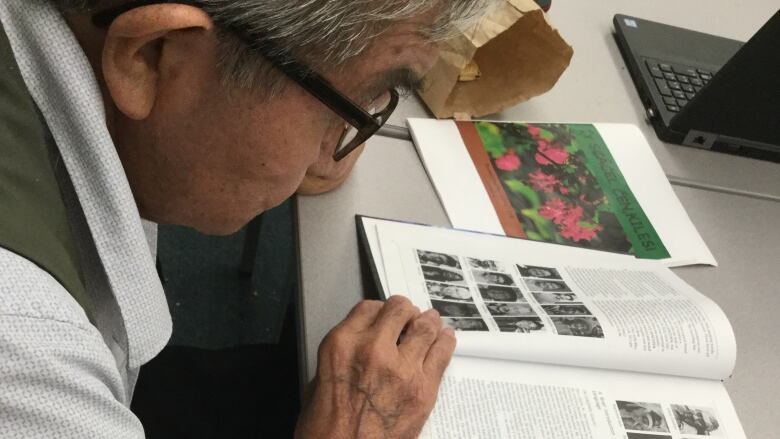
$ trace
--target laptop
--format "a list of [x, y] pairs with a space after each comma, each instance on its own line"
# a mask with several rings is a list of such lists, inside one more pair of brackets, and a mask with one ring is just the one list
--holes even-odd
[[780, 162], [780, 10], [746, 43], [620, 14], [615, 15], [613, 21], [616, 41], [646, 110], [647, 116], [661, 140], [687, 146]]

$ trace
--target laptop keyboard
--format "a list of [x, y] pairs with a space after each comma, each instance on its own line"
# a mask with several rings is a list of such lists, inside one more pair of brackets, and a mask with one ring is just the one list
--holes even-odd
[[679, 112], [701, 89], [705, 85], [710, 81], [715, 72], [709, 70], [667, 62], [651, 60], [646, 60], [646, 65], [655, 82], [656, 87], [660, 93], [667, 110], [674, 113]]

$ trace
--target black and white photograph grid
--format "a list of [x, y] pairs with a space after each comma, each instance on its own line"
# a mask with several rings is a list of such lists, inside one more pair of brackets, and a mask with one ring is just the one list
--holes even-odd
[[545, 292], [541, 293], [537, 292], [532, 294], [533, 298], [540, 304], [570, 304], [577, 303], [581, 302], [576, 294], [572, 293], [559, 293]]
[[563, 280], [556, 268], [527, 265], [519, 265], [518, 263], [517, 268], [521, 276], [525, 278], [537, 278], [542, 279]]
[[469, 303], [456, 302], [452, 301], [431, 300], [432, 307], [437, 310], [442, 317], [481, 317], [480, 313], [476, 305]]
[[661, 404], [644, 402], [630, 401], [616, 401], [622, 422], [626, 430], [630, 430], [646, 432], [670, 433], [669, 424], [664, 416]]
[[521, 292], [518, 288], [512, 287], [493, 285], [479, 284], [477, 285], [481, 298], [486, 302], [526, 302]]
[[503, 264], [499, 262], [493, 260], [473, 258], [469, 257], [467, 259], [469, 267], [473, 269], [490, 271], [499, 272], [507, 272]]
[[472, 274], [474, 278], [477, 283], [486, 284], [509, 286], [515, 286], [515, 282], [509, 274], [490, 271], [476, 270], [472, 270]]
[[418, 260], [421, 265], [427, 265], [441, 267], [448, 267], [458, 269], [462, 268], [457, 256], [443, 253], [423, 250], [416, 250]]
[[436, 299], [465, 302], [473, 302], [473, 298], [470, 288], [462, 284], [453, 284], [430, 281], [425, 282], [428, 294], [431, 299]]
[[594, 317], [581, 317], [550, 317], [559, 335], [563, 335], [596, 338], [604, 338], [604, 333], [599, 321]]
[[711, 408], [690, 405], [672, 404], [671, 408], [675, 418], [676, 426], [680, 433], [687, 436], [689, 435], [715, 437], [724, 437], [716, 412]]
[[450, 326], [457, 331], [489, 331], [487, 324], [480, 318], [449, 317], [442, 317], [443, 324]]
[[494, 320], [498, 326], [501, 332], [526, 333], [530, 333], [541, 332], [545, 330], [545, 326], [541, 319], [537, 316], [533, 317], [494, 317]]

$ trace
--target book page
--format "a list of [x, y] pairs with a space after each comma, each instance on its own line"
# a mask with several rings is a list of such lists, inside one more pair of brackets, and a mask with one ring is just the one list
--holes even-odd
[[732, 404], [722, 383], [710, 380], [555, 366], [461, 357], [455, 357], [444, 376], [436, 405], [420, 437], [425, 438], [469, 439], [486, 438], [627, 439], [691, 439], [709, 437], [728, 439], [744, 439], [745, 435]]
[[421, 309], [437, 308], [445, 322], [458, 330], [457, 354], [475, 356], [717, 379], [724, 379], [730, 375], [736, 359], [736, 342], [729, 322], [715, 303], [696, 291], [658, 262], [638, 260], [632, 257], [478, 233], [391, 222], [381, 222], [376, 225], [389, 293], [406, 295]]
[[668, 266], [699, 264], [716, 265], [716, 261], [686, 213], [642, 133], [637, 127], [627, 124], [520, 123], [480, 121], [464, 122], [409, 119], [408, 123], [421, 158], [453, 227], [457, 228], [634, 255], [639, 258], [663, 260]]

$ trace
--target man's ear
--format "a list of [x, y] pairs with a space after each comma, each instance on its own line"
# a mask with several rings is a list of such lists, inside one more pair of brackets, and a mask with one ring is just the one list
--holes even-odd
[[117, 108], [129, 118], [139, 120], [146, 118], [153, 108], [158, 92], [159, 82], [165, 63], [161, 63], [161, 58], [168, 55], [165, 50], [171, 36], [182, 30], [209, 30], [213, 28], [213, 23], [208, 15], [199, 8], [178, 4], [162, 4], [141, 7], [129, 11], [117, 17], [106, 33], [102, 58], [103, 75], [110, 94]]

